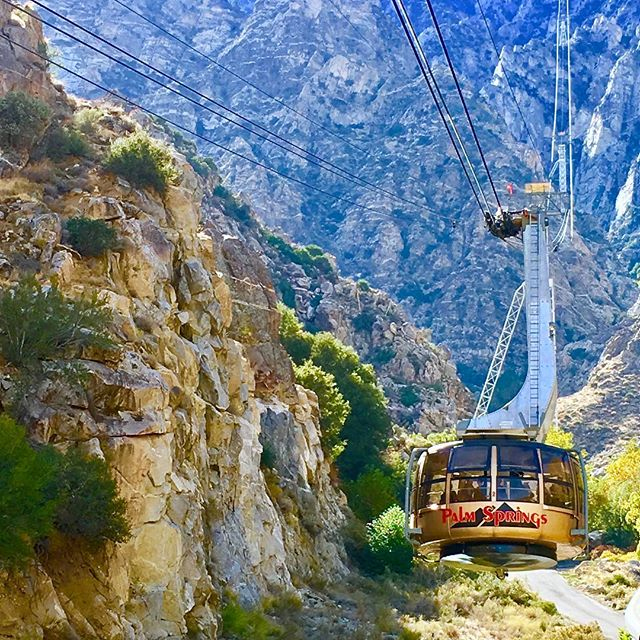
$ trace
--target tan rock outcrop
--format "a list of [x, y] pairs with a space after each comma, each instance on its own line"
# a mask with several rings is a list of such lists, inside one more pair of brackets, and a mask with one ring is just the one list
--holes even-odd
[[[201, 182], [181, 156], [175, 156], [181, 179], [164, 197], [136, 190], [105, 175], [92, 161], [77, 167], [83, 187], [42, 200], [34, 187], [29, 199], [8, 198], [0, 202], [0, 237], [6, 262], [3, 287], [20, 276], [28, 259], [44, 284], [53, 277], [68, 296], [98, 295], [112, 309], [117, 351], [87, 353], [81, 363], [89, 374], [85, 390], [75, 390], [60, 383], [44, 383], [29, 405], [27, 421], [32, 437], [60, 448], [76, 447], [107, 460], [128, 507], [132, 539], [97, 553], [58, 537], [49, 540], [27, 572], [7, 577], [0, 588], [0, 633], [9, 638], [73, 638], [109, 640], [154, 640], [162, 638], [216, 638], [221, 592], [230, 588], [244, 603], [255, 603], [272, 591], [292, 589], [294, 580], [338, 577], [345, 573], [344, 552], [338, 532], [343, 522], [344, 497], [332, 486], [320, 444], [317, 405], [314, 396], [294, 386], [290, 362], [277, 340], [278, 318], [273, 294], [261, 299], [259, 313], [248, 313], [227, 283], [230, 267], [223, 252], [224, 236], [200, 231]], [[65, 246], [62, 230], [66, 218], [81, 215], [103, 220], [117, 231], [121, 248], [100, 258], [83, 258]], [[274, 290], [265, 267], [244, 274], [256, 287]], [[275, 471], [261, 468], [263, 445], [275, 451]], [[10, 29], [23, 29], [23, 38], [39, 38], [32, 25], [16, 23], [12, 16]], [[237, 263], [253, 264], [241, 245], [234, 247]], [[12, 87], [0, 70], [0, 93]], [[121, 116], [113, 109], [109, 119], [116, 126]]]

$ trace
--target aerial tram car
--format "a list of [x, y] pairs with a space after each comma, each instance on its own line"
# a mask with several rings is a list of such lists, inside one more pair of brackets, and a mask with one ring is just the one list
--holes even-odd
[[[407, 471], [405, 502], [405, 534], [420, 554], [454, 567], [476, 571], [492, 571], [503, 577], [509, 571], [552, 568], [561, 560], [576, 557], [588, 547], [588, 507], [585, 465], [580, 453], [542, 443], [555, 417], [557, 393], [554, 296], [548, 257], [568, 237], [573, 235], [574, 206], [573, 183], [569, 3], [558, 5], [557, 37], [556, 99], [552, 140], [552, 165], [547, 182], [530, 183], [524, 188], [525, 207], [510, 211], [484, 212], [489, 232], [503, 240], [521, 236], [524, 248], [524, 281], [515, 292], [473, 417], [458, 424], [459, 441], [412, 451]], [[495, 411], [488, 411], [522, 308], [526, 310], [528, 369], [522, 388], [510, 402]], [[558, 89], [566, 82], [566, 93]]]
[[[585, 467], [580, 453], [541, 443], [554, 417], [557, 394], [553, 286], [549, 276], [549, 229], [547, 213], [542, 210], [527, 212], [526, 219], [517, 223], [524, 226], [525, 282], [516, 292], [474, 416], [458, 425], [459, 441], [412, 451], [407, 473], [406, 512], [406, 535], [421, 554], [454, 567], [478, 571], [493, 571], [502, 576], [511, 571], [551, 568], [559, 561], [577, 556], [587, 545], [587, 491]], [[529, 360], [526, 379], [520, 391], [507, 405], [491, 413], [487, 412], [521, 308], [525, 303]]]

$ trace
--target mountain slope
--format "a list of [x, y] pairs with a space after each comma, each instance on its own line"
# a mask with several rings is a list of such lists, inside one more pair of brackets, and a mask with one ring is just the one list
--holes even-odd
[[605, 466], [623, 447], [626, 443], [638, 437], [638, 416], [640, 412], [640, 401], [637, 396], [640, 383], [640, 372], [638, 354], [640, 350], [640, 321], [637, 306], [631, 311], [631, 317], [608, 342], [599, 361], [591, 373], [585, 386], [576, 393], [561, 399], [559, 406], [559, 421], [574, 432], [577, 446], [585, 448], [593, 457], [593, 462], [599, 467]]
[[[481, 383], [512, 292], [521, 277], [521, 253], [487, 236], [480, 220], [394, 16], [385, 3], [369, 0], [352, 6], [317, 0], [257, 0], [240, 11], [221, 2], [200, 12], [192, 2], [181, 2], [174, 26], [169, 14], [171, 7], [148, 1], [131, 5], [187, 39], [223, 63], [362, 149], [353, 148], [250, 88], [192, 52], [165, 54], [166, 39], [138, 20], [129, 31], [117, 25], [132, 25], [133, 17], [118, 6], [87, 3], [80, 12], [71, 0], [61, 0], [59, 8], [101, 34], [118, 34], [118, 42], [218, 99], [319, 155], [364, 177], [370, 182], [458, 220], [456, 229], [444, 218], [341, 180], [223, 122], [213, 115], [151, 86], [144, 94], [144, 100], [236, 150], [381, 212], [377, 214], [325, 198], [226, 155], [219, 163], [235, 187], [246, 192], [262, 218], [302, 243], [319, 242], [335, 255], [347, 274], [362, 275], [403, 302], [414, 319], [450, 348], [465, 382], [476, 388]], [[633, 29], [638, 9], [632, 4], [580, 2], [574, 8], [575, 73], [578, 175], [578, 228], [585, 238], [556, 256], [561, 388], [574, 391], [586, 377], [609, 336], [635, 298], [626, 274], [631, 258], [621, 262], [606, 237], [616, 237], [614, 206], [639, 150], [633, 151], [636, 137], [624, 134], [618, 141], [606, 127], [598, 137], [597, 114], [625, 129], [635, 109], [632, 96], [606, 90], [616, 75], [627, 76], [638, 41]], [[474, 2], [468, 0], [453, 7], [437, 6], [500, 189], [508, 182], [521, 184], [532, 178], [537, 156], [530, 147]], [[491, 24], [538, 148], [546, 154], [551, 118], [555, 2], [515, 3], [505, 0], [488, 8]], [[447, 93], [453, 97], [422, 3], [412, 2], [411, 7]], [[128, 94], [143, 92], [139, 81], [127, 76], [89, 54], [93, 71]], [[79, 59], [81, 48], [48, 31], [63, 54]], [[518, 336], [510, 377], [522, 375], [524, 341]], [[222, 38], [208, 36], [219, 11], [232, 26]], [[180, 21], [191, 15], [201, 15], [199, 22], [183, 29]], [[595, 138], [613, 140], [608, 151], [592, 143]], [[91, 91], [78, 81], [66, 78], [78, 92]], [[615, 247], [627, 252], [626, 240]]]

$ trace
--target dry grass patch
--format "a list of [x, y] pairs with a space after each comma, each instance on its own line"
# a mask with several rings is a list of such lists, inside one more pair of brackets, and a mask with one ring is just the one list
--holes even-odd
[[23, 176], [16, 176], [18, 177], [7, 178], [0, 180], [0, 199], [9, 198], [18, 198], [22, 200], [26, 200], [41, 199], [43, 195], [43, 186]]
[[636, 553], [616, 556], [612, 554], [595, 560], [583, 562], [570, 572], [565, 575], [569, 583], [612, 608], [618, 610], [625, 609], [634, 593], [640, 586], [640, 564]]
[[501, 581], [489, 574], [476, 576], [462, 573], [451, 573], [438, 568], [419, 567], [409, 576], [389, 575], [375, 579], [352, 575], [345, 581], [318, 591], [300, 590], [300, 600], [280, 607], [271, 605], [264, 608], [284, 631], [287, 640], [324, 640], [328, 638], [382, 640], [512, 640], [519, 637], [531, 640], [605, 640], [595, 627], [572, 625], [558, 614], [553, 604], [542, 600], [517, 581]]

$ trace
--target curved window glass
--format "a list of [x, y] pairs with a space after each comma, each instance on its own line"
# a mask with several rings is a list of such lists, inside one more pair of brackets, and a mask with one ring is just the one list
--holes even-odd
[[464, 445], [453, 448], [451, 460], [449, 467], [450, 471], [460, 471], [482, 469], [490, 471], [491, 463], [491, 450], [490, 446], [482, 445]]
[[575, 506], [572, 475], [569, 455], [566, 451], [547, 449], [541, 449], [541, 457], [543, 469], [544, 485], [544, 505], [567, 509], [574, 509]]
[[540, 466], [537, 449], [532, 446], [512, 445], [500, 445], [497, 449], [497, 500], [536, 503], [540, 502], [539, 479]]
[[450, 449], [443, 450], [434, 452], [428, 455], [423, 470], [422, 482], [420, 487], [419, 500], [419, 504], [421, 508], [436, 504], [445, 504], [446, 488], [446, 476], [450, 453]]
[[578, 514], [584, 514], [584, 484], [582, 472], [582, 466], [580, 460], [576, 454], [571, 454], [570, 458], [573, 469], [575, 481], [577, 505]]
[[487, 445], [465, 445], [453, 448], [449, 469], [451, 477], [450, 490], [450, 503], [462, 502], [490, 501], [491, 453], [491, 447]]

